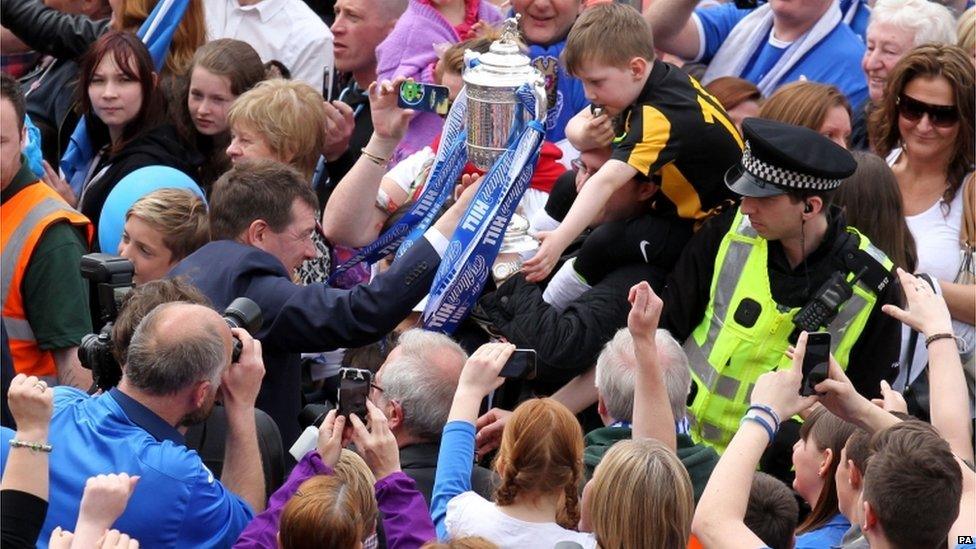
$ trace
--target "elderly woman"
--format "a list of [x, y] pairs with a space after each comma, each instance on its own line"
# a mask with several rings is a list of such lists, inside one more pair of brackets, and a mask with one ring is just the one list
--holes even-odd
[[869, 113], [880, 104], [884, 97], [886, 83], [890, 72], [900, 59], [914, 47], [927, 43], [951, 44], [956, 42], [955, 22], [953, 15], [946, 7], [927, 0], [878, 0], [872, 9], [869, 23], [866, 33], [866, 48], [861, 65], [868, 82], [869, 98], [863, 103], [855, 107], [850, 141], [852, 150], [869, 150], [867, 123]]

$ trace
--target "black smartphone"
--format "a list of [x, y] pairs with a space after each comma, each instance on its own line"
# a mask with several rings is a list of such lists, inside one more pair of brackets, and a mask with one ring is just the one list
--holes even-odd
[[398, 107], [407, 108], [417, 111], [431, 112], [443, 116], [447, 115], [450, 108], [449, 90], [446, 86], [416, 82], [412, 80], [406, 80], [399, 86], [398, 101]]
[[354, 412], [361, 420], [365, 421], [367, 416], [366, 404], [372, 383], [373, 373], [368, 370], [357, 368], [340, 368], [339, 372], [340, 378], [340, 384], [338, 392], [338, 414], [348, 416]]
[[802, 367], [803, 380], [801, 385], [800, 394], [806, 396], [816, 394], [814, 387], [821, 382], [828, 378], [831, 335], [826, 332], [815, 332], [808, 334], [806, 347]]
[[516, 349], [503, 367], [499, 375], [500, 377], [530, 380], [536, 378], [536, 363], [537, 355], [535, 350], [531, 349]]

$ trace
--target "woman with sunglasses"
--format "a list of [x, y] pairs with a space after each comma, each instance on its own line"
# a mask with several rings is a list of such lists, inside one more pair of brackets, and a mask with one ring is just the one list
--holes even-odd
[[[937, 279], [954, 320], [957, 333], [973, 345], [973, 320], [976, 315], [976, 285], [955, 283], [963, 257], [960, 244], [964, 198], [960, 189], [973, 170], [974, 152], [975, 71], [969, 55], [958, 46], [927, 44], [914, 49], [895, 66], [889, 78], [883, 103], [868, 120], [871, 139], [880, 155], [887, 157], [897, 180], [908, 226], [917, 243], [918, 259], [917, 271]], [[924, 342], [915, 348], [912, 372], [918, 372], [925, 363]]]

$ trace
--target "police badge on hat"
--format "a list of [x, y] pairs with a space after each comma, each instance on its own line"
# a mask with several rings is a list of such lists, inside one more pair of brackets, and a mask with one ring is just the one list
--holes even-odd
[[792, 190], [828, 191], [837, 188], [843, 180], [855, 172], [857, 164], [850, 152], [811, 129], [759, 118], [747, 118], [742, 124], [745, 146], [740, 164], [731, 168], [726, 175], [726, 185], [733, 191], [745, 197], [766, 197], [784, 194]]

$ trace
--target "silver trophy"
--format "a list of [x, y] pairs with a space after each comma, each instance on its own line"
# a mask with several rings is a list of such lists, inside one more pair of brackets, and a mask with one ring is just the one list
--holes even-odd
[[[463, 75], [467, 96], [467, 142], [468, 160], [483, 170], [488, 170], [500, 154], [505, 151], [511, 130], [516, 121], [517, 104], [516, 91], [525, 83], [542, 83], [542, 74], [531, 65], [531, 59], [520, 49], [517, 17], [505, 20], [501, 38], [492, 43], [488, 52], [477, 56], [478, 64], [466, 70]], [[525, 120], [531, 119], [534, 114], [538, 118], [538, 113], [526, 113]]]

